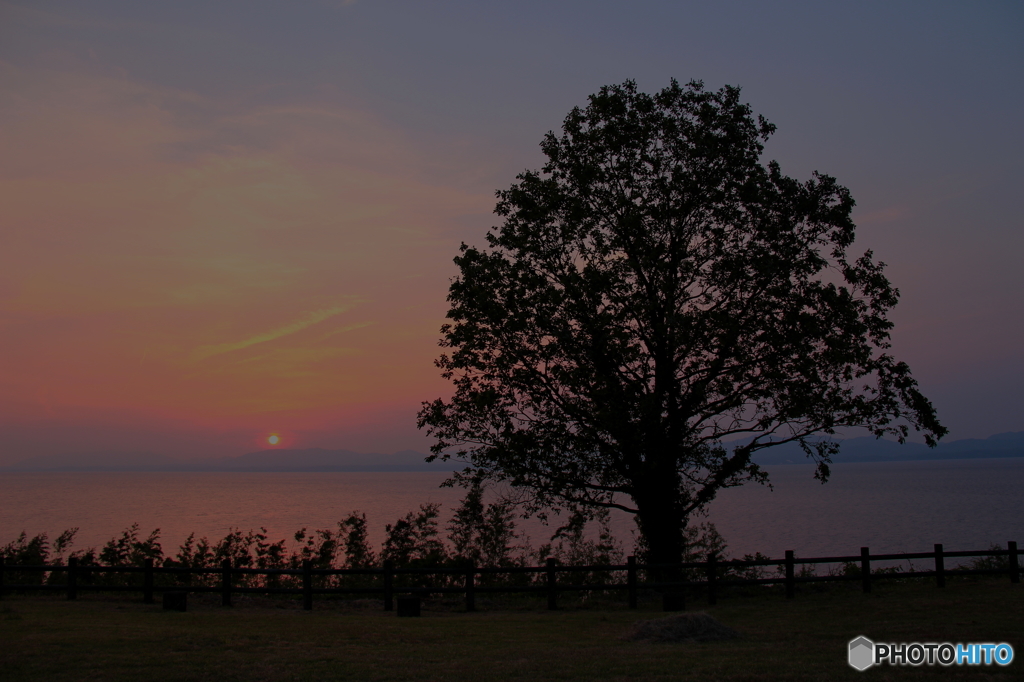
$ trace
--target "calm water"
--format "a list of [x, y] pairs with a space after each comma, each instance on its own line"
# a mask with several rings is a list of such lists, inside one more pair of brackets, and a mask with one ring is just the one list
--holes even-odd
[[[81, 527], [75, 548], [101, 545], [134, 521], [146, 532], [160, 527], [165, 554], [171, 554], [190, 532], [213, 539], [223, 537], [233, 526], [245, 530], [267, 526], [272, 540], [290, 537], [298, 528], [329, 528], [354, 509], [367, 513], [374, 544], [382, 542], [385, 526], [427, 501], [441, 503], [448, 513], [460, 500], [463, 491], [437, 487], [446, 475], [433, 473], [21, 473], [0, 475], [0, 544], [6, 544], [22, 530], [32, 534], [47, 532], [52, 538], [68, 527]], [[863, 545], [880, 552], [929, 551], [933, 543], [942, 541], [948, 550], [981, 549], [1010, 539], [1024, 545], [1024, 458], [935, 462], [836, 464], [829, 484], [814, 482], [810, 466], [768, 466], [775, 490], [753, 485], [721, 492], [709, 515], [729, 544], [729, 553], [735, 556], [758, 551], [773, 557], [793, 548], [798, 556], [853, 554]], [[628, 550], [632, 546], [630, 518], [623, 513], [613, 518], [613, 528]], [[546, 539], [545, 527], [531, 520], [523, 526], [535, 545]]]

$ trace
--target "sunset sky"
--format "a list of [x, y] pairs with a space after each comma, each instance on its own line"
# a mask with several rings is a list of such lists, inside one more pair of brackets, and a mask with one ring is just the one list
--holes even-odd
[[43, 454], [114, 452], [192, 457], [241, 454], [266, 447], [273, 433], [280, 447], [322, 447], [385, 452], [430, 447], [414, 423], [419, 404], [450, 392], [433, 364], [459, 242], [483, 245], [485, 231], [496, 224], [494, 190], [507, 187], [522, 170], [541, 166], [540, 138], [599, 87], [632, 78], [647, 92], [665, 87], [672, 78], [742, 86], [744, 101], [779, 127], [764, 154], [801, 181], [817, 170], [837, 176], [857, 200], [858, 251], [872, 248], [903, 295], [894, 318], [894, 353], [908, 363], [955, 439], [1024, 430], [1024, 76], [1024, 4], [1016, 2], [500, 2], [269, 0], [178, 2], [0, 1], [0, 465]]

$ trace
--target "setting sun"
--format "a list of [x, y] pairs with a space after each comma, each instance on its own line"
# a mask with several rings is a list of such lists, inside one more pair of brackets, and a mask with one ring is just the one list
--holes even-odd
[[278, 435], [272, 435], [267, 439], [270, 444], [273, 445], [279, 444], [278, 443], [280, 439]]

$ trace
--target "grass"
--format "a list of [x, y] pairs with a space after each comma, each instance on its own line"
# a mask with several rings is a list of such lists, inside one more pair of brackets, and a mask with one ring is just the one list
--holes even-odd
[[[425, 605], [422, 618], [398, 618], [369, 603], [354, 606], [319, 602], [311, 613], [272, 600], [226, 608], [191, 597], [188, 613], [164, 612], [159, 605], [145, 605], [136, 600], [87, 595], [74, 602], [35, 596], [7, 596], [0, 604], [0, 676], [7, 682], [22, 680], [566, 680], [688, 680], [1019, 679], [1024, 660], [1024, 585], [988, 581], [952, 582], [944, 589], [921, 583], [878, 585], [868, 596], [846, 587], [816, 592], [806, 590], [789, 602], [775, 592], [756, 596], [723, 598], [716, 607], [690, 604], [741, 632], [740, 640], [701, 644], [654, 644], [619, 640], [634, 621], [661, 616], [652, 606], [629, 612], [619, 604], [548, 612], [537, 607], [467, 613]], [[1018, 656], [1010, 666], [880, 667], [859, 674], [846, 664], [846, 643], [859, 634], [876, 641], [1009, 642]]]

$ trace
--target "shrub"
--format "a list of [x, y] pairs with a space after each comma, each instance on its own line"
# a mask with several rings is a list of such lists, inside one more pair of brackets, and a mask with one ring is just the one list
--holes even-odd
[[382, 548], [381, 559], [393, 561], [396, 567], [427, 566], [439, 565], [445, 562], [447, 554], [445, 546], [439, 537], [438, 528], [439, 504], [429, 503], [420, 506], [419, 512], [411, 512], [394, 524], [389, 524], [385, 526], [386, 538]]
[[[956, 569], [1009, 571], [1009, 557], [1004, 555], [1002, 556], [986, 556], [974, 557], [965, 563], [957, 564]], [[994, 544], [989, 547], [989, 551], [1003, 551], [1001, 544]]]
[[144, 539], [140, 538], [139, 533], [140, 528], [138, 523], [133, 523], [130, 527], [123, 531], [120, 537], [116, 537], [109, 540], [100, 552], [98, 557], [101, 564], [109, 566], [138, 566], [143, 564], [146, 559], [152, 559], [157, 562], [163, 558], [163, 551], [159, 541], [160, 535], [160, 529], [155, 529]]
[[446, 527], [452, 548], [452, 560], [459, 563], [471, 562], [479, 566], [495, 567], [520, 565], [524, 562], [522, 538], [517, 531], [515, 521], [515, 505], [505, 498], [486, 505], [483, 500], [484, 487], [476, 480], [454, 512], [450, 525]]
[[[22, 531], [17, 539], [0, 548], [0, 554], [7, 564], [18, 565], [34, 565], [47, 564], [50, 554], [50, 545], [48, 536], [45, 532], [29, 538], [26, 532]], [[5, 582], [12, 584], [33, 585], [41, 585], [47, 581], [47, 575], [41, 571], [6, 571], [5, 576]]]
[[368, 537], [368, 526], [366, 516], [357, 510], [352, 512], [345, 520], [339, 522], [338, 536], [345, 557], [344, 568], [366, 568], [376, 566], [376, 556], [369, 544]]

